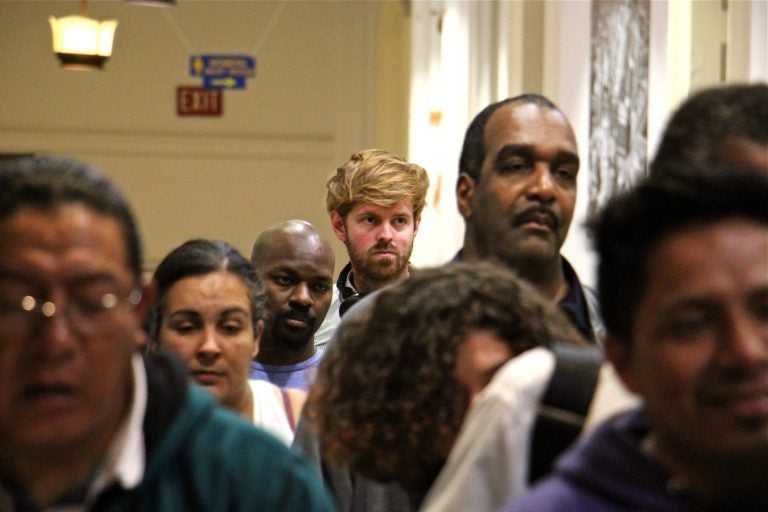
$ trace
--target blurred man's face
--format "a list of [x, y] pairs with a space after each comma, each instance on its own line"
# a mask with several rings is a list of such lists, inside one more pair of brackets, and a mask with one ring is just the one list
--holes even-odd
[[636, 312], [630, 350], [622, 347], [612, 339], [607, 340], [607, 351], [628, 386], [645, 399], [651, 431], [662, 459], [670, 454], [678, 460], [703, 461], [753, 460], [768, 457], [768, 227], [747, 221], [735, 219], [694, 228], [668, 237], [652, 252], [646, 264], [648, 275], [647, 288]]
[[725, 138], [715, 150], [715, 157], [724, 162], [743, 167], [751, 168], [768, 173], [768, 144], [761, 143], [756, 141], [740, 137], [732, 137]]
[[[0, 451], [8, 449], [55, 453], [59, 450], [74, 450], [88, 443], [107, 444], [126, 411], [132, 391], [131, 355], [143, 340], [138, 315], [126, 301], [134, 285], [121, 228], [115, 219], [98, 213], [78, 203], [70, 203], [52, 210], [41, 210], [23, 207], [10, 217], [0, 222]], [[21, 303], [38, 312], [24, 312], [17, 306]], [[99, 304], [117, 304], [109, 309], [100, 309]]]

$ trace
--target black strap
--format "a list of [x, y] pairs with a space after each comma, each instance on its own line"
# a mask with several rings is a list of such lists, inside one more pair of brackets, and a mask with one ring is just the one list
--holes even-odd
[[555, 369], [539, 406], [538, 416], [533, 430], [531, 452], [529, 481], [532, 482], [549, 473], [556, 458], [575, 441], [583, 428], [597, 383], [600, 369], [603, 359], [601, 351], [596, 347], [585, 347], [562, 344], [555, 344], [552, 348], [555, 358]]
[[340, 273], [336, 283], [336, 285], [340, 293], [339, 317], [343, 317], [346, 311], [360, 300], [363, 296], [354, 288], [347, 285], [347, 282], [352, 269], [351, 263], [347, 263]]

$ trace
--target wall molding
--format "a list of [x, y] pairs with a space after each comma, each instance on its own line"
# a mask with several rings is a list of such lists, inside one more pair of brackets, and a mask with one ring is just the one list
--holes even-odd
[[206, 158], [225, 159], [300, 160], [326, 158], [333, 153], [334, 137], [330, 134], [280, 134], [240, 133], [234, 134], [220, 133], [183, 133], [167, 131], [137, 131], [70, 129], [39, 129], [0, 127], [0, 153], [18, 153], [41, 152], [64, 154], [95, 154], [109, 156]]

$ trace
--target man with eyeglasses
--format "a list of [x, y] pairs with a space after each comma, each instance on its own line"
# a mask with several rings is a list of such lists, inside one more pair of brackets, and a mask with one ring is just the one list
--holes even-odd
[[10, 160], [0, 166], [0, 510], [153, 510], [333, 510], [329, 499], [305, 462], [266, 434], [214, 405], [211, 397], [188, 384], [184, 366], [166, 354], [139, 355], [146, 338], [140, 325], [154, 295], [151, 287], [142, 284], [140, 242], [131, 211], [121, 193], [97, 171], [70, 160], [37, 156]]

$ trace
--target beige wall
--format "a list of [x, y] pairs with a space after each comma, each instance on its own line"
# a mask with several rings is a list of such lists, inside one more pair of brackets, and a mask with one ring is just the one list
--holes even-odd
[[[147, 263], [150, 268], [170, 249], [192, 236], [228, 239], [247, 254], [256, 235], [273, 222], [296, 217], [312, 221], [334, 241], [339, 268], [347, 258], [342, 246], [333, 238], [324, 208], [324, 181], [355, 150], [376, 145], [400, 154], [441, 151], [445, 148], [408, 148], [410, 57], [412, 19], [405, 14], [409, 1], [181, 0], [171, 9], [136, 6], [117, 0], [89, 1], [92, 17], [119, 19], [114, 54], [102, 72], [62, 71], [52, 51], [47, 17], [74, 14], [80, 9], [78, 0], [38, 1], [0, 0], [0, 153], [48, 151], [75, 156], [100, 166], [124, 188], [135, 206], [147, 245]], [[588, 140], [589, 0], [499, 3], [499, 12], [511, 20], [506, 38], [510, 94], [533, 89], [552, 97], [568, 114], [581, 141]], [[692, 89], [692, 63], [718, 63], [714, 70], [698, 70], [701, 77], [719, 73], [719, 47], [695, 44], [723, 30], [719, 3], [694, 0], [653, 1], [650, 140], [653, 144], [667, 114]], [[223, 118], [177, 118], [174, 103], [176, 86], [200, 83], [188, 75], [188, 56], [201, 53], [244, 53], [256, 56], [259, 69], [244, 91], [225, 91]], [[746, 64], [764, 54], [763, 44], [747, 49], [747, 36], [762, 42], [766, 23], [754, 12], [768, 13], [762, 1], [730, 1], [728, 18], [728, 75], [731, 80], [755, 76]], [[577, 225], [564, 249], [586, 276], [591, 262], [579, 263], [580, 256], [589, 252]], [[431, 252], [434, 244], [422, 233], [416, 243]], [[453, 194], [452, 178], [444, 191]]]
[[[88, 2], [90, 17], [119, 19], [113, 55], [101, 72], [62, 71], [52, 51], [47, 17], [78, 13], [79, 1], [0, 1], [0, 98], [0, 153], [44, 151], [74, 156], [100, 166], [126, 191], [136, 210], [145, 240], [148, 267], [152, 268], [165, 253], [188, 238], [200, 236], [227, 239], [248, 255], [255, 236], [270, 224], [290, 218], [306, 218], [332, 237], [324, 205], [324, 182], [338, 164], [359, 148], [381, 145], [405, 153], [407, 115], [407, 29], [401, 4], [358, 1], [341, 2], [181, 0], [171, 9], [132, 5], [114, 0]], [[258, 75], [248, 81], [246, 90], [224, 92], [224, 115], [219, 118], [178, 118], [175, 111], [175, 87], [201, 83], [187, 74], [190, 54], [231, 53], [255, 55]], [[337, 243], [337, 270], [345, 259], [342, 246]], [[387, 49], [377, 43], [381, 34], [386, 34]]]

